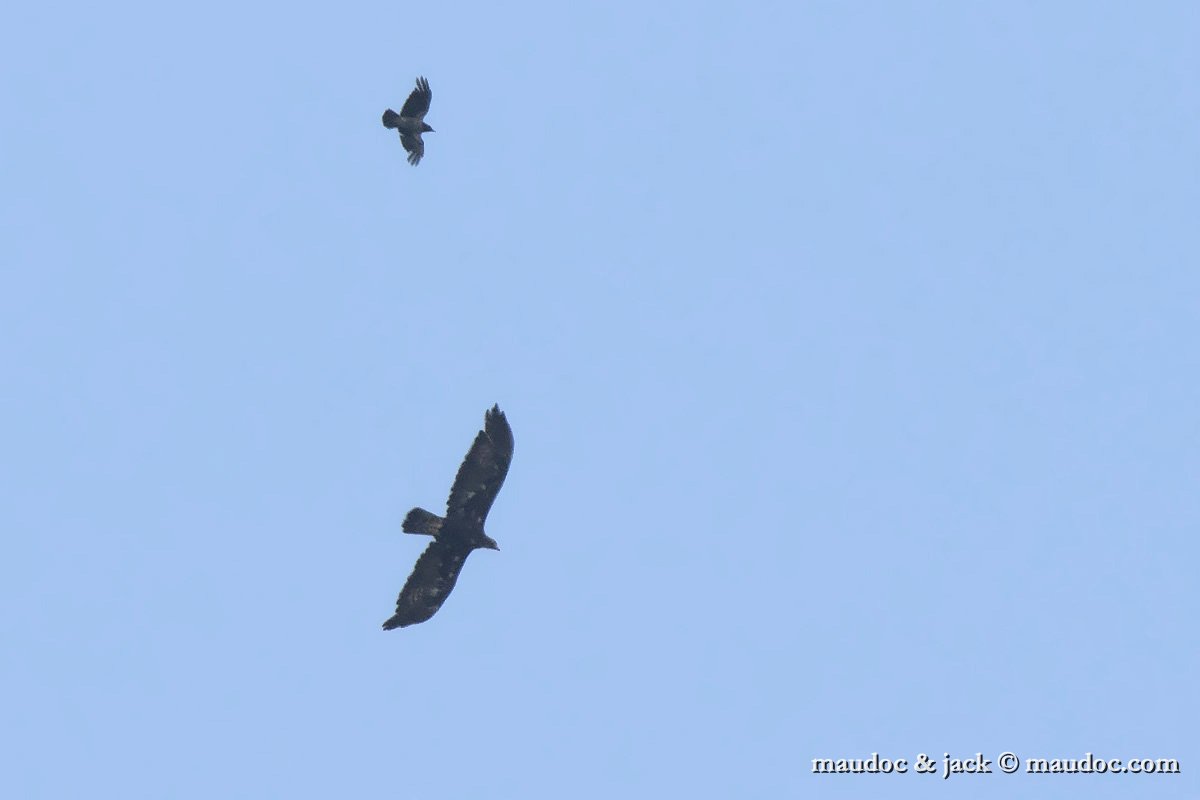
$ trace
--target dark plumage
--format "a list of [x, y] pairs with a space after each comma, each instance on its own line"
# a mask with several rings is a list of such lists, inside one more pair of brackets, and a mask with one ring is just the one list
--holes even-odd
[[419, 558], [398, 597], [396, 613], [382, 625], [385, 631], [426, 621], [436, 613], [454, 587], [466, 558], [474, 548], [499, 549], [496, 542], [484, 533], [485, 519], [504, 481], [512, 458], [514, 442], [512, 431], [503, 412], [494, 406], [485, 415], [484, 429], [478, 433], [457, 474], [448, 499], [446, 517], [441, 517], [419, 507], [408, 511], [402, 526], [403, 532], [434, 536], [433, 540]]
[[383, 113], [382, 120], [384, 127], [391, 129], [397, 129], [403, 146], [408, 153], [408, 162], [415, 166], [420, 162], [424, 152], [422, 133], [435, 131], [423, 120], [430, 107], [432, 95], [428, 82], [424, 77], [417, 77], [416, 87], [411, 93], [398, 114], [389, 108]]

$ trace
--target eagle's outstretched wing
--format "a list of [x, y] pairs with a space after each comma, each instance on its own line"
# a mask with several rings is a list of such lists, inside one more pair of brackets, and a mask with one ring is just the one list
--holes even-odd
[[481, 527], [505, 479], [513, 454], [514, 441], [512, 431], [503, 412], [495, 405], [485, 415], [485, 427], [478, 434], [457, 473], [447, 504], [447, 518], [460, 517], [470, 521], [473, 526]]
[[383, 629], [388, 630], [424, 622], [433, 616], [442, 605], [455, 585], [471, 548], [460, 543], [439, 538], [430, 543], [418, 560], [397, 599], [396, 613], [383, 624]]
[[424, 77], [417, 77], [416, 82], [416, 87], [403, 105], [400, 116], [408, 118], [422, 119], [428, 111], [431, 103], [432, 95], [428, 82]]

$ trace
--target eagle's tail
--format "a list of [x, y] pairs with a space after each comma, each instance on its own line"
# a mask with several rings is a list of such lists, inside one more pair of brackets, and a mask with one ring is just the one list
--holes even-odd
[[404, 520], [402, 526], [402, 532], [437, 536], [445, 519], [433, 513], [418, 507], [409, 511]]
[[383, 113], [382, 118], [383, 125], [388, 128], [394, 128], [398, 127], [398, 121], [401, 116], [389, 108]]

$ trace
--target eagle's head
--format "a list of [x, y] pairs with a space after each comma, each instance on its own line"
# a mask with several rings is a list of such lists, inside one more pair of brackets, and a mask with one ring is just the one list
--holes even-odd
[[499, 550], [497, 543], [491, 538], [484, 533], [481, 537], [481, 542], [478, 546], [485, 549]]

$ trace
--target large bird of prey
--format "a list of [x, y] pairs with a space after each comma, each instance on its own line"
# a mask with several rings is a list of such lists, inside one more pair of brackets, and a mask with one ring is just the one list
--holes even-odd
[[424, 152], [422, 133], [435, 131], [423, 120], [430, 107], [432, 95], [428, 82], [424, 77], [417, 77], [416, 87], [411, 93], [398, 114], [390, 108], [386, 109], [382, 116], [383, 125], [390, 129], [397, 129], [403, 146], [408, 153], [408, 162], [415, 166], [420, 162]]
[[420, 623], [432, 617], [442, 605], [455, 585], [466, 558], [472, 550], [483, 548], [498, 550], [497, 543], [483, 532], [485, 519], [504, 481], [512, 458], [514, 443], [513, 434], [504, 414], [497, 405], [486, 412], [484, 429], [478, 433], [457, 474], [449, 495], [446, 516], [442, 517], [418, 507], [410, 510], [403, 521], [402, 530], [407, 533], [431, 535], [435, 537], [419, 558], [399, 595], [395, 614], [383, 624], [384, 631]]

